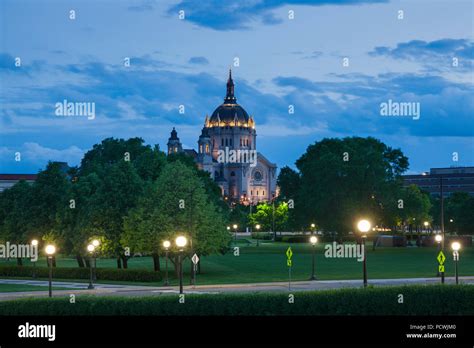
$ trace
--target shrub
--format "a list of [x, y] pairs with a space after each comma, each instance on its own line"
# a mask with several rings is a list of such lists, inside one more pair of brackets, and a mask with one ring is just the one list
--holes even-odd
[[[186, 294], [186, 307], [179, 303], [177, 295], [133, 297], [97, 297], [85, 295], [73, 306], [67, 305], [69, 298], [33, 298], [8, 301], [0, 301], [0, 313], [5, 316], [14, 315], [123, 315], [190, 315], [201, 316], [224, 315], [258, 316], [289, 315], [474, 315], [474, 287], [469, 285], [425, 285], [389, 287], [325, 290], [302, 292], [295, 292], [295, 303], [288, 304], [288, 294], [283, 292], [210, 294]], [[404, 304], [398, 303], [398, 294], [404, 294]]]
[[[162, 280], [162, 276], [160, 272], [146, 270], [102, 268], [97, 268], [96, 272], [97, 280], [129, 281], [146, 282], [158, 282]], [[32, 266], [0, 266], [0, 277], [32, 277], [34, 271], [38, 278], [47, 278], [49, 275], [49, 270], [45, 267], [38, 267], [34, 270]], [[55, 267], [53, 270], [53, 277], [59, 279], [89, 279], [90, 275], [90, 271], [89, 268], [69, 268]]]

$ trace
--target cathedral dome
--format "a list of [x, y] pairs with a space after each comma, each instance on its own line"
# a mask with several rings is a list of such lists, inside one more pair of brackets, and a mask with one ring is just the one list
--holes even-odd
[[249, 119], [249, 115], [247, 113], [240, 105], [236, 104], [223, 104], [216, 108], [211, 117], [209, 121], [213, 124], [219, 122], [219, 121], [227, 124], [236, 121], [243, 124], [247, 123]]
[[231, 125], [248, 126], [250, 118], [246, 111], [242, 107], [236, 103], [236, 99], [234, 95], [234, 84], [232, 78], [231, 71], [229, 71], [229, 78], [227, 84], [227, 93], [223, 103], [214, 110], [209, 121], [210, 125], [213, 126]]

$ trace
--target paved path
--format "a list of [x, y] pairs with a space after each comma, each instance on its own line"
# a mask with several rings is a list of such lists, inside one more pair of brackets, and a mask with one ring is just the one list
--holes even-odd
[[[146, 296], [178, 294], [178, 287], [167, 287], [123, 285], [111, 284], [95, 284], [95, 289], [91, 290], [87, 290], [88, 283], [62, 282], [57, 282], [53, 281], [53, 286], [57, 288], [62, 287], [73, 290], [53, 290], [53, 297], [64, 297], [73, 294], [77, 296], [86, 295], [93, 295], [102, 296], [106, 295], [127, 296]], [[183, 291], [188, 294], [192, 293], [199, 294], [210, 294], [245, 292], [258, 292], [279, 291], [284, 292], [289, 291], [288, 282], [272, 282], [269, 283], [233, 284], [211, 285], [185, 286]], [[318, 290], [346, 288], [353, 288], [362, 287], [362, 280], [325, 280], [323, 281], [299, 281], [291, 283], [291, 291]], [[441, 283], [439, 278], [405, 278], [403, 279], [369, 279], [369, 285], [380, 286], [388, 286], [418, 284], [424, 285]], [[10, 292], [0, 293], [0, 300], [7, 300], [20, 298], [37, 297], [44, 297], [48, 296], [48, 292], [46, 288], [45, 291], [15, 292]], [[26, 280], [0, 279], [0, 284], [20, 284], [25, 285], [48, 286], [48, 282], [40, 280]], [[474, 285], [474, 276], [468, 276], [466, 277], [460, 277], [460, 282], [464, 284], [470, 284]], [[454, 277], [446, 277], [446, 283], [450, 284], [454, 283]]]

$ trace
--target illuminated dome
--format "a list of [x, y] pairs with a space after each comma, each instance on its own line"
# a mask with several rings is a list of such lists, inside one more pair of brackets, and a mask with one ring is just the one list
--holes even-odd
[[210, 117], [209, 121], [206, 120], [206, 127], [227, 126], [231, 126], [252, 127], [254, 124], [252, 117], [248, 115], [248, 114], [241, 106], [236, 103], [236, 99], [234, 95], [234, 84], [232, 78], [231, 71], [229, 71], [229, 77], [227, 83], [227, 91], [224, 103], [217, 107]]

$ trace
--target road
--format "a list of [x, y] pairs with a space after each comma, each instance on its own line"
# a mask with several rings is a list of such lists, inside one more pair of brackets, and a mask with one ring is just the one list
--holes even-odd
[[[304, 281], [292, 282], [290, 291], [288, 282], [255, 283], [247, 284], [233, 284], [184, 286], [184, 292], [188, 294], [209, 294], [253, 292], [261, 292], [278, 291], [283, 292], [294, 291], [321, 290], [347, 288], [357, 288], [362, 287], [362, 280], [326, 280], [322, 281]], [[53, 297], [63, 297], [72, 295], [79, 296], [85, 295], [108, 296], [145, 296], [177, 294], [179, 292], [177, 287], [136, 286], [132, 285], [100, 284], [95, 284], [95, 289], [91, 290], [87, 290], [88, 283], [62, 282], [53, 282], [53, 286], [57, 288], [61, 286], [70, 290], [53, 290]], [[402, 279], [369, 279], [369, 285], [380, 286], [393, 286], [418, 284], [423, 285], [436, 284], [440, 283], [440, 278], [406, 278]], [[48, 297], [48, 292], [46, 287], [44, 291], [18, 292], [10, 292], [0, 293], [0, 300], [7, 300], [32, 297]], [[48, 286], [48, 282], [39, 280], [26, 280], [0, 279], [0, 284], [20, 284], [25, 285]], [[468, 276], [466, 277], [460, 277], [460, 283], [474, 285], [474, 276]], [[446, 284], [454, 284], [454, 277], [446, 277]]]

